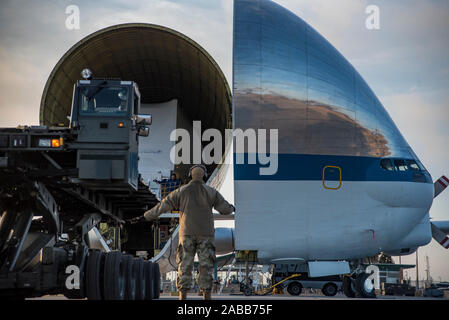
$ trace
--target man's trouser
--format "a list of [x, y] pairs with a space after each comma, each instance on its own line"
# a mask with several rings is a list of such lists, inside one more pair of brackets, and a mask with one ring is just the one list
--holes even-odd
[[179, 239], [179, 244], [177, 250], [176, 260], [178, 264], [177, 289], [180, 290], [187, 290], [191, 288], [192, 282], [192, 272], [193, 270], [195, 253], [197, 253], [199, 261], [198, 269], [199, 273], [198, 280], [198, 285], [201, 290], [211, 290], [212, 286], [212, 274], [215, 262], [215, 254], [214, 237], [197, 236], [190, 236], [186, 235]]

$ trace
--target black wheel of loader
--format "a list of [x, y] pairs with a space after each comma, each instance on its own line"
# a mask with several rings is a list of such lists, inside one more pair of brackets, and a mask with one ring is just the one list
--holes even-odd
[[355, 295], [355, 290], [353, 284], [352, 285], [353, 280], [350, 276], [344, 275], [342, 281], [342, 290], [346, 297], [351, 298], [355, 298], [356, 294]]
[[355, 280], [355, 286], [356, 292], [360, 297], [365, 298], [376, 298], [375, 288], [374, 287], [374, 283], [372, 279], [369, 279], [370, 274], [365, 273], [361, 273], [359, 274], [358, 274]]
[[144, 261], [145, 267], [146, 287], [145, 301], [146, 300], [152, 300], [154, 297], [154, 281], [153, 276], [154, 278], [153, 267], [153, 263], [150, 261]]
[[322, 289], [322, 293], [326, 296], [334, 296], [336, 295], [338, 291], [338, 287], [333, 283], [328, 283], [324, 285]]
[[134, 261], [134, 267], [136, 274], [136, 300], [145, 300], [146, 292], [146, 279], [145, 264], [143, 259], [141, 258], [135, 258]]
[[302, 287], [301, 283], [297, 282], [298, 281], [293, 281], [288, 285], [287, 290], [290, 295], [296, 296], [300, 295], [302, 291]]
[[122, 254], [119, 252], [108, 252], [105, 257], [104, 270], [104, 296], [105, 300], [124, 300], [125, 294], [125, 265], [122, 261]]
[[248, 285], [245, 285], [245, 286], [243, 290], [244, 295], [247, 296], [252, 296], [254, 292], [253, 291], [252, 287]]
[[123, 258], [122, 263], [124, 264], [125, 270], [125, 300], [135, 300], [136, 298], [136, 270], [134, 267], [134, 260], [132, 256], [128, 255], [123, 255]]
[[154, 285], [153, 283], [154, 291], [153, 298], [155, 299], [159, 299], [160, 295], [160, 271], [158, 263], [153, 263], [153, 277]]
[[63, 290], [62, 293], [66, 298], [71, 299], [83, 299], [87, 297], [85, 286], [86, 281], [84, 280], [85, 278], [85, 273], [80, 270], [79, 275], [79, 289], [73, 288], [69, 289], [67, 286], [67, 281], [73, 285], [73, 280], [75, 279], [69, 280], [70, 279], [68, 278], [75, 274], [72, 274], [73, 270], [67, 271], [67, 269], [66, 268], [66, 272], [68, 272], [67, 277], [65, 281], [65, 285]]
[[104, 255], [102, 251], [94, 250], [89, 252], [87, 259], [85, 275], [85, 285], [86, 295], [89, 300], [99, 300], [103, 299], [103, 286], [102, 279], [103, 271]]

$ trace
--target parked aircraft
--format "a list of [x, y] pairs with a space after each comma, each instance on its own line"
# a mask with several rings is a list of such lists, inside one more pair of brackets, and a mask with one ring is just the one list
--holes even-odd
[[[375, 294], [371, 279], [362, 266], [362, 259], [383, 253], [396, 256], [412, 254], [418, 247], [427, 245], [433, 238], [446, 248], [449, 248], [449, 222], [431, 222], [429, 214], [433, 201], [449, 184], [449, 179], [443, 176], [433, 184], [430, 175], [398, 129], [377, 97], [350, 63], [323, 37], [302, 19], [270, 0], [234, 0], [233, 84], [233, 129], [278, 129], [278, 171], [271, 175], [261, 175], [260, 170], [265, 164], [234, 163], [235, 207], [235, 230], [216, 229], [217, 246], [236, 242], [234, 248], [237, 252], [254, 251], [260, 264], [289, 265], [294, 270], [304, 270], [312, 277], [340, 274], [349, 275], [343, 278], [343, 291], [349, 296], [371, 297]], [[170, 242], [156, 259], [164, 269], [173, 253]], [[234, 148], [234, 160], [238, 157], [248, 158], [251, 154], [250, 147], [242, 155]], [[176, 234], [171, 241], [177, 241]]]

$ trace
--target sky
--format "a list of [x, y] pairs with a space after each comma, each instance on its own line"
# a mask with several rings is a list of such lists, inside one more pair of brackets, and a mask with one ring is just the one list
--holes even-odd
[[[449, 175], [449, 150], [446, 145], [449, 140], [449, 29], [449, 0], [421, 0], [275, 0], [280, 4], [295, 13], [311, 25], [342, 53], [354, 66], [370, 86], [383, 104], [408, 142], [436, 181], [443, 173]], [[56, 63], [69, 48], [84, 37], [102, 28], [120, 23], [139, 22], [158, 24], [177, 30], [196, 41], [209, 52], [222, 69], [230, 84], [232, 83], [232, 0], [110, 0], [106, 1], [64, 0], [31, 1], [17, 0], [1, 0], [0, 5], [0, 127], [22, 124], [38, 124], [40, 99], [46, 80]], [[431, 276], [436, 280], [449, 280], [449, 252], [433, 241], [428, 246], [419, 249], [420, 279], [425, 276], [425, 256], [429, 255]], [[449, 220], [449, 191], [436, 198], [430, 213], [434, 220]], [[380, 30], [368, 30], [364, 24], [368, 16], [365, 12], [368, 5], [377, 5], [380, 11]], [[66, 8], [70, 5], [77, 5], [80, 10], [80, 30], [66, 29]], [[227, 177], [223, 192], [228, 199], [233, 199], [232, 174]], [[403, 263], [415, 263], [415, 254], [401, 258]], [[414, 269], [407, 272], [411, 279], [415, 278]]]

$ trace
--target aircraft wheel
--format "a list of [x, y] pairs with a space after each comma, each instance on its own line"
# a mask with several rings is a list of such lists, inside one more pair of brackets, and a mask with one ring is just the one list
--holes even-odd
[[119, 252], [108, 252], [105, 257], [104, 272], [104, 296], [105, 300], [124, 300], [125, 294], [125, 265], [122, 261], [122, 254]]
[[342, 290], [346, 297], [350, 298], [354, 298], [355, 296], [355, 291], [353, 286], [351, 277], [349, 276], [344, 276], [342, 282]]
[[102, 285], [102, 274], [103, 268], [104, 256], [103, 252], [96, 250], [89, 252], [87, 259], [86, 268], [85, 278], [86, 286], [86, 295], [89, 300], [100, 300], [103, 298]]
[[328, 283], [324, 285], [322, 289], [322, 293], [326, 296], [334, 296], [336, 295], [338, 291], [338, 287], [333, 283]]
[[139, 258], [135, 258], [134, 261], [134, 268], [136, 272], [136, 300], [145, 300], [146, 290], [146, 279], [145, 264], [143, 259]]
[[366, 273], [361, 273], [357, 275], [355, 282], [356, 293], [357, 293], [363, 298], [374, 298], [376, 297], [374, 285], [373, 280], [368, 278], [370, 275]]
[[154, 297], [154, 282], [153, 263], [150, 261], [145, 261], [144, 264], [146, 281], [146, 291], [145, 300], [152, 300]]
[[124, 264], [125, 270], [125, 300], [135, 300], [136, 298], [136, 270], [134, 267], [134, 260], [132, 256], [128, 255], [123, 255], [122, 262]]
[[296, 296], [300, 295], [302, 291], [302, 286], [299, 282], [295, 281], [289, 284], [287, 288], [287, 292], [291, 295]]
[[154, 285], [153, 283], [154, 289], [153, 299], [159, 299], [160, 295], [160, 275], [160, 271], [158, 263], [153, 263], [153, 277]]

